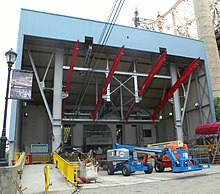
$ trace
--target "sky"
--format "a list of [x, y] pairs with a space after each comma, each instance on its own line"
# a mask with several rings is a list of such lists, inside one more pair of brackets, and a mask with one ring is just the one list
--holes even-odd
[[[0, 24], [1, 28], [0, 35], [0, 100], [0, 137], [2, 131], [5, 99], [7, 76], [7, 65], [5, 57], [5, 53], [12, 48], [16, 53], [17, 45], [17, 41], [19, 25], [20, 13], [21, 8], [22, 8], [40, 11], [57, 14], [82, 18], [96, 20], [106, 22], [113, 4], [116, 0], [9, 0], [11, 1], [2, 0], [0, 3]], [[137, 8], [139, 12], [139, 17], [150, 19], [156, 19], [158, 12], [162, 14], [171, 8], [177, 0], [125, 0], [124, 4], [118, 18], [116, 22], [118, 24], [135, 27], [132, 18], [133, 18], [135, 9]], [[6, 128], [7, 136], [8, 138], [10, 115], [10, 108], [11, 99], [9, 99], [7, 122]]]

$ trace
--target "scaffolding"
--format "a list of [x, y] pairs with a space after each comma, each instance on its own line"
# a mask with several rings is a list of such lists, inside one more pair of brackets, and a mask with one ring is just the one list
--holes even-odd
[[209, 150], [209, 152], [211, 164], [215, 164], [220, 163], [220, 152], [219, 148], [220, 140], [220, 122], [216, 122], [214, 123], [198, 125], [195, 131], [196, 135], [201, 135], [202, 137], [202, 142], [199, 142], [203, 144], [204, 145], [198, 145], [195, 147], [207, 147]]

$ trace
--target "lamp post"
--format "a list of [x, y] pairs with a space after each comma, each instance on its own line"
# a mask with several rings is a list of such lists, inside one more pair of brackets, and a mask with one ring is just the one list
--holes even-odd
[[8, 68], [8, 72], [7, 85], [6, 89], [5, 104], [4, 115], [3, 126], [2, 135], [0, 139], [0, 166], [7, 166], [8, 164], [8, 162], [6, 160], [6, 143], [7, 139], [6, 134], [6, 126], [7, 116], [8, 98], [9, 91], [10, 79], [10, 75], [12, 66], [16, 60], [17, 56], [17, 55], [12, 49], [5, 53], [6, 61], [7, 59]]

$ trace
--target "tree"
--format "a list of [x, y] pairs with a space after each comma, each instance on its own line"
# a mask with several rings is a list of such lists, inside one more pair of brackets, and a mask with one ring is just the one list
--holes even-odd
[[216, 120], [219, 121], [220, 121], [220, 97], [216, 97], [215, 99], [214, 97], [214, 103], [216, 116]]

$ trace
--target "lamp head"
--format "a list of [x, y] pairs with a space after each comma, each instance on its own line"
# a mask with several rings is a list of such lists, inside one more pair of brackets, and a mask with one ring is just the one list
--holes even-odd
[[5, 53], [6, 60], [8, 64], [13, 65], [16, 60], [17, 56], [17, 53], [14, 52], [12, 48], [10, 50]]

